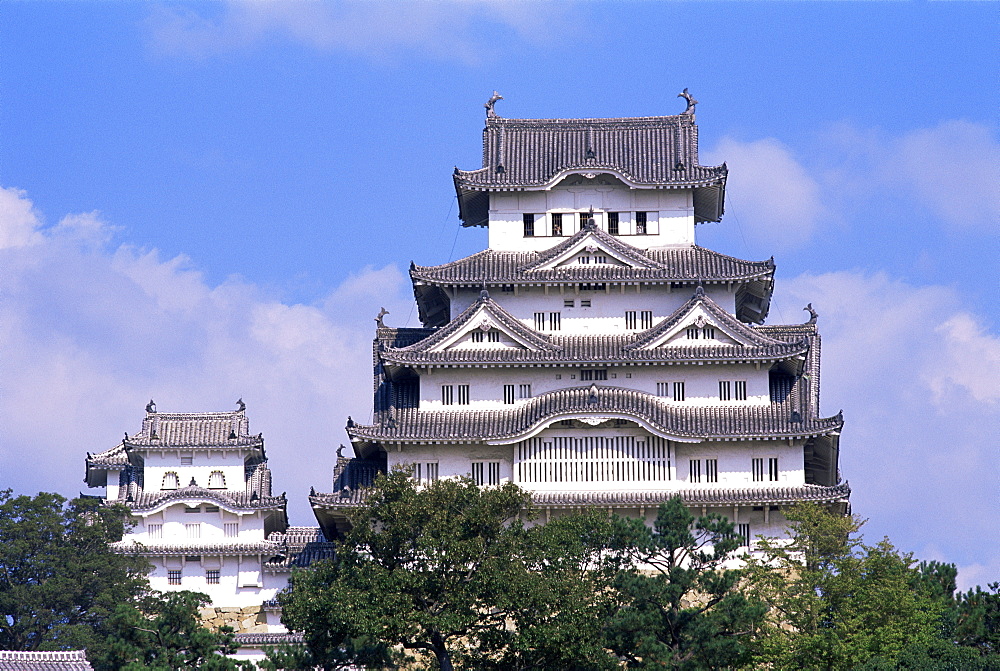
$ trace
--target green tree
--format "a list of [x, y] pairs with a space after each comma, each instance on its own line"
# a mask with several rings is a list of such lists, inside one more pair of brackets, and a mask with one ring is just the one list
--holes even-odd
[[762, 603], [740, 593], [741, 571], [724, 567], [740, 545], [740, 538], [734, 534], [734, 525], [721, 516], [712, 514], [696, 519], [677, 497], [660, 506], [653, 528], [647, 527], [642, 520], [621, 520], [631, 532], [630, 555], [634, 568], [619, 573], [616, 583], [622, 602], [609, 625], [608, 640], [611, 648], [632, 667], [647, 668], [703, 669], [741, 666], [750, 660], [754, 641], [762, 625], [766, 609]]
[[495, 595], [507, 587], [511, 570], [511, 561], [524, 530], [517, 517], [530, 502], [529, 495], [510, 483], [495, 489], [480, 489], [469, 480], [440, 480], [423, 489], [416, 488], [408, 471], [397, 470], [378, 478], [365, 499], [366, 503], [351, 514], [352, 529], [338, 546], [336, 558], [292, 576], [290, 591], [280, 596], [285, 624], [305, 633], [307, 647], [320, 659], [358, 638], [384, 642], [434, 657], [442, 671], [452, 671], [454, 658], [483, 630], [505, 627], [505, 615], [496, 609]]
[[36, 496], [13, 496], [10, 490], [0, 491], [0, 650], [48, 650], [89, 648], [97, 643], [96, 633], [118, 604], [127, 603], [149, 586], [145, 576], [149, 564], [141, 558], [113, 553], [107, 544], [121, 538], [130, 525], [129, 510], [120, 506], [104, 506], [98, 499], [79, 498], [69, 502], [59, 494], [41, 493]]
[[256, 668], [250, 661], [239, 662], [224, 656], [236, 651], [233, 630], [227, 626], [216, 632], [203, 627], [199, 620], [199, 608], [211, 601], [207, 595], [186, 591], [149, 594], [141, 599], [138, 605], [120, 604], [104, 625], [105, 638], [95, 650], [89, 651], [88, 655], [96, 671], [179, 671], [183, 669], [198, 669], [202, 671], [231, 671]]
[[915, 651], [933, 649], [940, 641], [941, 621], [947, 605], [941, 600], [950, 587], [948, 571], [934, 570], [922, 575], [909, 555], [898, 552], [886, 538], [872, 547], [865, 545], [857, 534], [862, 523], [855, 518], [835, 514], [818, 505], [802, 504], [786, 511], [792, 529], [790, 540], [763, 540], [758, 544], [762, 554], [751, 561], [753, 593], [770, 606], [770, 625], [763, 659], [777, 669], [855, 669], [867, 664], [871, 668], [896, 668]]
[[979, 587], [958, 595], [955, 636], [958, 643], [975, 649], [983, 656], [989, 658], [994, 668], [1000, 668], [1000, 582], [995, 582], [988, 585], [988, 590], [984, 590]]

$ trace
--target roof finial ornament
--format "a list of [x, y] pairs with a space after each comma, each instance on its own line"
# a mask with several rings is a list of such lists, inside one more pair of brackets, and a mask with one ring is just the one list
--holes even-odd
[[482, 281], [482, 288], [480, 294], [480, 298], [481, 300], [490, 298], [485, 278]]
[[246, 405], [241, 397], [237, 401], [237, 412], [241, 412], [246, 410]]
[[339, 444], [341, 445], [336, 449], [336, 453], [338, 460], [342, 458], [343, 458], [343, 452], [346, 448], [343, 444]]
[[156, 407], [154, 402], [151, 398], [149, 402], [146, 406], [145, 411], [148, 413], [155, 413], [156, 411]]
[[198, 486], [196, 481], [194, 477], [192, 477], [190, 482], [188, 486], [191, 487], [196, 487]]
[[129, 436], [128, 436], [127, 432], [124, 432], [123, 444], [127, 441], [128, 441]]
[[818, 313], [814, 310], [810, 302], [803, 310], [808, 311], [810, 315], [810, 318], [807, 323], [812, 324], [816, 323], [818, 317]]
[[683, 97], [687, 102], [687, 107], [682, 114], [691, 115], [693, 116], [695, 112], [695, 107], [698, 102], [693, 96], [689, 94], [687, 87], [676, 97]]
[[385, 325], [383, 319], [385, 315], [390, 314], [384, 307], [380, 307], [380, 311], [375, 319], [377, 324], [377, 328], [385, 328]]
[[598, 393], [598, 389], [597, 385], [592, 383], [589, 390], [588, 404], [595, 404], [599, 402]]
[[348, 416], [346, 424], [347, 428], [353, 428], [355, 425], [355, 423], [351, 416]]
[[584, 225], [584, 228], [588, 230], [596, 230], [596, 224], [594, 216], [594, 210], [592, 205], [589, 209], [588, 216]]
[[487, 118], [495, 118], [498, 116], [495, 112], [494, 107], [496, 103], [503, 98], [495, 89], [491, 97], [484, 105], [487, 111]]
[[701, 297], [705, 295], [704, 287], [701, 280], [699, 278], [694, 295], [697, 297]]

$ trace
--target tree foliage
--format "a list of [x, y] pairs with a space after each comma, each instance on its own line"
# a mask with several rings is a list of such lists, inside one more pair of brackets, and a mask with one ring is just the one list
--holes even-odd
[[207, 629], [199, 621], [199, 608], [211, 601], [207, 595], [188, 591], [146, 594], [137, 604], [120, 604], [105, 624], [103, 641], [89, 656], [96, 671], [179, 671], [183, 669], [199, 669], [203, 671], [231, 671], [256, 668], [251, 662], [239, 662], [224, 656], [236, 651], [233, 630], [225, 626], [218, 632]]
[[115, 554], [107, 544], [120, 539], [130, 524], [128, 510], [121, 506], [109, 507], [95, 499], [79, 498], [68, 502], [59, 494], [41, 493], [36, 496], [13, 496], [10, 490], [0, 491], [0, 650], [51, 650], [92, 647], [99, 642], [97, 632], [118, 604], [129, 602], [145, 589], [148, 563], [139, 557]]
[[631, 532], [629, 552], [633, 568], [619, 573], [615, 585], [619, 591], [622, 604], [612, 618], [608, 635], [611, 648], [633, 667], [648, 668], [700, 669], [739, 666], [748, 662], [765, 614], [764, 604], [739, 592], [741, 572], [725, 566], [740, 545], [740, 538], [734, 534], [734, 525], [720, 516], [712, 514], [695, 519], [678, 497], [660, 506], [653, 528], [647, 527], [643, 520], [623, 520]]

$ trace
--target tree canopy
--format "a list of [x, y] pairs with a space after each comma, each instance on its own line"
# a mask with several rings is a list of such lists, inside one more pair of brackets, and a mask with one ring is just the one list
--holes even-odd
[[128, 509], [120, 506], [104, 506], [98, 499], [80, 498], [68, 502], [59, 494], [41, 493], [36, 496], [13, 496], [10, 490], [0, 491], [0, 650], [52, 650], [89, 648], [99, 643], [98, 630], [118, 604], [131, 602], [134, 595], [143, 593], [148, 585], [145, 575], [149, 565], [143, 558], [113, 553], [108, 544], [121, 538], [130, 525]]

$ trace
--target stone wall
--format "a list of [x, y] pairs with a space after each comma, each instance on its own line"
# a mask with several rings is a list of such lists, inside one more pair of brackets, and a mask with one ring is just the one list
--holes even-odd
[[268, 628], [266, 614], [262, 605], [242, 607], [212, 607], [200, 609], [199, 613], [202, 624], [212, 630], [217, 630], [224, 626], [232, 627], [235, 633], [268, 633]]

